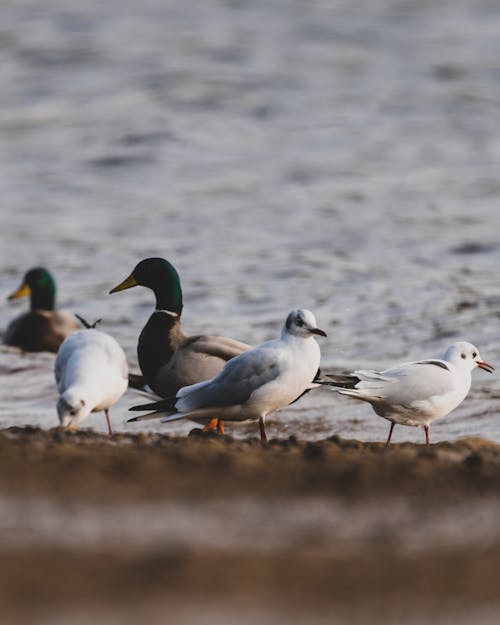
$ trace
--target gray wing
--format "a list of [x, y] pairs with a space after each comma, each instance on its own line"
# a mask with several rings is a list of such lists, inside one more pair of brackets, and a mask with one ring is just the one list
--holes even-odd
[[[407, 405], [415, 401], [424, 400], [432, 396], [446, 394], [454, 389], [454, 380], [447, 362], [438, 360], [428, 360], [409, 363], [385, 370], [381, 372], [369, 371], [357, 371], [353, 373], [361, 380], [355, 387], [361, 396], [384, 399], [392, 402]], [[344, 391], [347, 395], [350, 391]]]
[[59, 384], [61, 380], [65, 364], [66, 359], [60, 357], [56, 359], [55, 366], [55, 370], [54, 368], [55, 373], [56, 385], [60, 385]]
[[61, 383], [65, 370], [68, 361], [71, 355], [71, 350], [67, 348], [67, 345], [62, 345], [59, 350], [56, 357], [54, 368], [56, 383], [57, 387]]
[[175, 395], [180, 388], [211, 379], [218, 374], [230, 359], [250, 349], [247, 345], [223, 337], [211, 336], [201, 336], [199, 337], [191, 337], [181, 348], [174, 352], [168, 362], [162, 365], [152, 380], [152, 386], [157, 393], [164, 397]]
[[280, 373], [280, 366], [284, 358], [282, 350], [269, 344], [241, 354], [230, 360], [219, 374], [211, 380], [181, 389], [175, 407], [180, 412], [187, 412], [201, 408], [219, 407], [243, 404], [248, 400], [254, 391], [278, 377]]

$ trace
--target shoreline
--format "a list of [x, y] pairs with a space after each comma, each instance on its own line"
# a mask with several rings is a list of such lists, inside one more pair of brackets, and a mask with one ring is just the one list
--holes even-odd
[[366, 443], [334, 436], [318, 442], [301, 441], [295, 438], [271, 440], [263, 445], [256, 437], [238, 441], [228, 436], [196, 435], [178, 437], [162, 434], [115, 434], [111, 437], [91, 431], [66, 432], [56, 428], [48, 430], [30, 427], [12, 427], [0, 432], [0, 494], [20, 494], [97, 501], [101, 498], [154, 500], [188, 496], [202, 499], [219, 496], [233, 496], [245, 491], [246, 495], [289, 496], [325, 495], [354, 500], [378, 496], [395, 496], [454, 499], [466, 495], [494, 495], [500, 488], [500, 445], [492, 441], [471, 437], [452, 442], [433, 444], [429, 447], [411, 443], [395, 444], [386, 450], [383, 443]]

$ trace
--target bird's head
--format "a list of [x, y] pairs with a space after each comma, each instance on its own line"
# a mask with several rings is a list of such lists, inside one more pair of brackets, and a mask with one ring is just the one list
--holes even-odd
[[311, 311], [304, 309], [295, 309], [290, 312], [287, 317], [283, 331], [286, 334], [304, 338], [308, 338], [314, 335], [327, 336], [325, 332], [317, 327], [317, 323], [314, 315]]
[[48, 270], [42, 267], [37, 267], [31, 269], [26, 273], [20, 286], [13, 292], [9, 295], [8, 299], [13, 300], [25, 297], [30, 296], [32, 309], [54, 310], [56, 289], [55, 282], [53, 277]]
[[60, 424], [65, 428], [70, 429], [75, 429], [78, 425], [91, 411], [91, 410], [87, 402], [83, 399], [79, 393], [69, 390], [61, 395], [57, 403], [57, 410]]
[[168, 310], [180, 315], [182, 311], [182, 294], [179, 276], [174, 266], [168, 261], [162, 258], [148, 258], [139, 262], [128, 277], [112, 289], [111, 288], [110, 294], [140, 285], [151, 289], [155, 293], [157, 300], [157, 309]]
[[494, 372], [494, 367], [481, 358], [478, 348], [468, 342], [460, 341], [451, 345], [447, 350], [444, 356], [444, 360], [451, 362], [458, 367], [467, 369], [471, 371], [478, 367], [490, 373]]

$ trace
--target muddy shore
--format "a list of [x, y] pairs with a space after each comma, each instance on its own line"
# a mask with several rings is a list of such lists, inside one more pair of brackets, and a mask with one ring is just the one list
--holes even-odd
[[487, 624], [500, 615], [497, 575], [500, 565], [499, 491], [500, 487], [500, 446], [487, 440], [471, 438], [429, 447], [402, 443], [386, 451], [381, 443], [362, 443], [336, 437], [311, 444], [292, 438], [263, 445], [257, 440], [193, 435], [183, 439], [156, 434], [106, 436], [87, 431], [71, 434], [54, 429], [10, 428], [0, 433], [0, 530], [5, 539], [1, 542], [0, 601], [12, 622], [62, 622], [87, 623], [97, 618], [110, 623], [146, 618], [152, 623], [163, 622], [167, 613], [176, 622], [231, 623], [237, 617], [242, 623], [331, 622], [334, 614], [339, 622], [398, 622], [419, 623], [430, 617], [437, 623], [476, 617]]
[[195, 428], [187, 439], [158, 434], [116, 434], [111, 437], [90, 431], [71, 433], [56, 429], [20, 428], [12, 427], [0, 433], [0, 489], [1, 493], [83, 500], [152, 500], [178, 498], [232, 497], [238, 494], [299, 497], [318, 495], [357, 500], [373, 496], [397, 496], [448, 499], [452, 500], [471, 495], [496, 495], [500, 488], [500, 445], [481, 438], [468, 438], [449, 443], [439, 443], [428, 447], [408, 443], [393, 445], [388, 451], [382, 443], [364, 443], [335, 436], [319, 442], [305, 442], [292, 437], [286, 440], [272, 440], [265, 446], [255, 437], [240, 442], [228, 436], [204, 435]]

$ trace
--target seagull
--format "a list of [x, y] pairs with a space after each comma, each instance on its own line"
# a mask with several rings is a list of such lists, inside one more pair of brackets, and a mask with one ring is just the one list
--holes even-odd
[[55, 363], [55, 377], [60, 396], [56, 406], [61, 425], [69, 429], [77, 429], [79, 423], [92, 412], [104, 411], [110, 436], [112, 432], [108, 409], [124, 394], [128, 384], [128, 368], [125, 354], [116, 340], [108, 334], [89, 327], [89, 329], [80, 330], [67, 337], [58, 351]]
[[328, 375], [334, 382], [320, 380], [320, 384], [331, 386], [337, 392], [371, 404], [377, 414], [391, 422], [386, 448], [390, 446], [391, 438], [395, 424], [419, 427], [424, 427], [427, 446], [429, 443], [429, 427], [431, 422], [448, 414], [460, 404], [468, 394], [471, 384], [471, 371], [478, 367], [490, 373], [494, 372], [494, 367], [482, 360], [477, 348], [469, 342], [460, 341], [453, 344], [448, 348], [441, 359], [430, 359], [406, 363], [382, 371], [360, 370], [347, 375]]
[[[325, 332], [318, 328], [313, 312], [303, 309], [295, 309], [288, 314], [280, 338], [266, 342], [231, 359], [217, 376], [209, 380], [180, 389], [173, 401], [165, 400], [151, 404], [131, 407], [131, 410], [153, 410], [152, 416], [164, 417], [160, 421], [167, 422], [182, 419], [201, 420], [208, 419], [215, 413], [225, 421], [259, 421], [261, 441], [267, 441], [265, 420], [268, 415], [292, 403], [308, 390], [317, 386], [314, 380], [319, 369], [320, 357], [320, 348], [313, 336], [326, 336]], [[139, 416], [129, 421], [142, 420]]]
[[[219, 373], [228, 360], [250, 349], [248, 344], [227, 337], [215, 335], [202, 335], [188, 336], [184, 334], [181, 325], [181, 318], [183, 303], [180, 279], [175, 267], [168, 261], [162, 258], [147, 258], [138, 263], [130, 275], [111, 290], [110, 294], [140, 285], [152, 289], [156, 298], [156, 308], [140, 334], [137, 347], [138, 359], [144, 382], [158, 395], [163, 398], [173, 398], [180, 388], [210, 379]], [[217, 427], [223, 433], [223, 424], [216, 419], [212, 419], [207, 425], [206, 429]], [[139, 386], [139, 376], [132, 375], [131, 386]]]
[[3, 338], [4, 344], [15, 346], [30, 352], [47, 351], [56, 353], [64, 339], [73, 332], [82, 328], [73, 314], [68, 311], [55, 309], [56, 284], [53, 277], [48, 270], [42, 267], [36, 267], [29, 270], [24, 276], [21, 286], [8, 297], [10, 301], [30, 295], [30, 310], [13, 319], [8, 325]]

